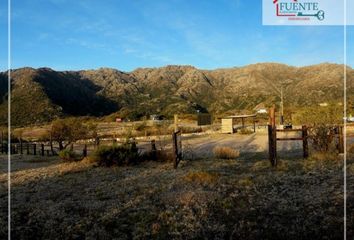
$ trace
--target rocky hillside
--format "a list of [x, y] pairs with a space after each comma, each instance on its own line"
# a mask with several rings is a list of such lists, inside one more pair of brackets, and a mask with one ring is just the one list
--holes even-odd
[[[138, 118], [145, 115], [158, 114], [171, 115], [175, 113], [194, 113], [198, 110], [203, 112], [220, 113], [228, 111], [235, 111], [251, 110], [257, 105], [262, 103], [266, 106], [280, 102], [279, 90], [283, 87], [286, 105], [295, 107], [316, 105], [323, 102], [341, 102], [343, 97], [343, 66], [335, 64], [322, 64], [305, 67], [295, 67], [273, 63], [262, 63], [243, 67], [211, 70], [201, 70], [191, 66], [169, 66], [158, 68], [140, 68], [130, 72], [123, 72], [113, 69], [103, 68], [96, 70], [74, 71], [65, 71], [61, 72], [46, 68], [24, 68], [13, 70], [12, 75], [12, 122], [16, 125], [22, 125], [49, 121], [57, 117], [72, 115], [77, 116], [89, 115], [94, 116], [101, 116], [116, 112], [131, 118]], [[7, 72], [0, 73], [0, 123], [6, 122], [7, 100]], [[348, 96], [352, 97], [353, 90], [354, 70], [348, 67]]]

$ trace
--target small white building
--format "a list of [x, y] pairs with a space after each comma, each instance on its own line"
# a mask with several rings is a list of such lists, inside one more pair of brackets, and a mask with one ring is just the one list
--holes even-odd
[[262, 114], [263, 113], [267, 113], [267, 110], [265, 109], [261, 109], [257, 110], [257, 113]]
[[257, 112], [255, 113], [261, 114], [268, 113], [268, 111], [264, 104], [265, 103], [261, 103], [259, 104], [255, 107], [254, 108], [253, 110]]

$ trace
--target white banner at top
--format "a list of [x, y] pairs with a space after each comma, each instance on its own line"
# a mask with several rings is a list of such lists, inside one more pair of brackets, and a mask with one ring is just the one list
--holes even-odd
[[[345, 25], [354, 25], [354, 0], [263, 0], [263, 25]], [[346, 20], [345, 17], [345, 9], [346, 11]]]

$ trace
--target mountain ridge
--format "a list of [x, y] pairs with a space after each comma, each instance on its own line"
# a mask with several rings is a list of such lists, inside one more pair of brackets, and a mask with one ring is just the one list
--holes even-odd
[[[50, 68], [37, 68], [26, 67], [12, 70], [11, 80], [12, 90], [12, 117], [14, 125], [23, 125], [50, 121], [58, 117], [71, 116], [103, 116], [117, 112], [124, 117], [135, 119], [151, 114], [161, 114], [169, 116], [175, 113], [186, 113], [209, 112], [218, 114], [223, 112], [252, 110], [258, 104], [270, 105], [274, 103], [280, 103], [279, 90], [282, 86], [286, 95], [286, 104], [295, 107], [313, 106], [323, 102], [339, 102], [343, 100], [343, 73], [344, 65], [328, 63], [323, 63], [309, 66], [299, 67], [278, 63], [257, 63], [241, 67], [223, 68], [212, 70], [199, 69], [190, 65], [170, 65], [153, 68], [140, 68], [127, 72], [112, 68], [101, 68], [94, 70], [64, 71], [56, 71]], [[0, 124], [6, 122], [7, 90], [7, 72], [0, 72]], [[354, 70], [347, 66], [347, 86], [349, 93], [353, 90]], [[32, 106], [29, 110], [26, 105]]]

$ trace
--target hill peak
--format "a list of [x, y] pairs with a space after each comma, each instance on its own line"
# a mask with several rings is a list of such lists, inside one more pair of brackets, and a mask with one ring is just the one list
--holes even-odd
[[[28, 67], [13, 70], [12, 79], [13, 83], [12, 92], [12, 98], [13, 124], [18, 125], [49, 121], [59, 116], [83, 116], [87, 115], [102, 116], [118, 111], [120, 116], [132, 119], [151, 114], [162, 114], [169, 116], [175, 113], [194, 113], [198, 110], [207, 111], [213, 113], [252, 111], [257, 105], [268, 106], [279, 103], [279, 88], [283, 86], [284, 92], [292, 99], [285, 99], [285, 104], [292, 107], [315, 106], [322, 102], [343, 101], [343, 65], [327, 63], [301, 67], [290, 66], [285, 64], [266, 62], [239, 67], [223, 68], [212, 70], [202, 70], [189, 65], [170, 65], [152, 68], [138, 68], [131, 72], [125, 72], [112, 68], [100, 68], [96, 70], [66, 71], [56, 71], [50, 68], [32, 68]], [[3, 71], [0, 75], [0, 99], [3, 99], [0, 105], [0, 122], [6, 122], [6, 109], [7, 73]], [[354, 71], [348, 67], [348, 90], [353, 89]], [[31, 107], [30, 111], [25, 107], [24, 102]]]

